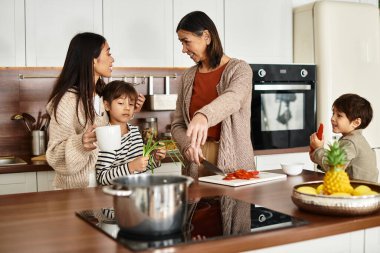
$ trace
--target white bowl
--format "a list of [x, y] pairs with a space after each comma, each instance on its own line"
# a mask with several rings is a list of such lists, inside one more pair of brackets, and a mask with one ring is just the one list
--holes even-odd
[[281, 166], [283, 170], [287, 175], [292, 176], [298, 175], [301, 174], [302, 171], [304, 166], [304, 163], [292, 163], [290, 164], [281, 164]]

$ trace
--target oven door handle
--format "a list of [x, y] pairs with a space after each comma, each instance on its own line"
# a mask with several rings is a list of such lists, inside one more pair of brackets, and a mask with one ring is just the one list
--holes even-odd
[[254, 84], [254, 90], [271, 91], [277, 91], [282, 90], [286, 91], [293, 90], [311, 90], [311, 85], [307, 84], [300, 85], [298, 84]]

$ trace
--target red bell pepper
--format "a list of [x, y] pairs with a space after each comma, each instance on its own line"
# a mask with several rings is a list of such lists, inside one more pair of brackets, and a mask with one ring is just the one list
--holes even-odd
[[323, 123], [320, 123], [317, 133], [317, 136], [319, 140], [322, 140], [323, 132], [323, 127], [324, 129]]
[[[320, 123], [319, 127], [317, 131], [317, 138], [320, 140], [322, 140], [323, 135], [323, 131], [324, 127], [323, 123]], [[310, 151], [309, 151], [311, 154], [314, 150], [310, 145]]]

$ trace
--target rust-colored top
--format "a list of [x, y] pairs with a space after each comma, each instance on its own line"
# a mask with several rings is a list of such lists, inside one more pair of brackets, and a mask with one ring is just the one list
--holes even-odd
[[[196, 72], [194, 82], [191, 100], [189, 111], [190, 113], [190, 117], [192, 120], [194, 113], [201, 109], [204, 106], [212, 102], [216, 98], [218, 97], [218, 93], [216, 88], [221, 78], [223, 72], [227, 64], [226, 64], [211, 72], [205, 73]], [[216, 140], [220, 140], [221, 123], [213, 126], [208, 129], [208, 137]]]

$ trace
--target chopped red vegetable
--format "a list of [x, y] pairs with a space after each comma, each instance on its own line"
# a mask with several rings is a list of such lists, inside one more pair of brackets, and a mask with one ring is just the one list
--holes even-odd
[[239, 169], [234, 172], [230, 173], [229, 173], [222, 179], [224, 180], [228, 180], [241, 179], [248, 180], [254, 178], [259, 178], [258, 173], [259, 175], [259, 171], [248, 171], [243, 169]]

